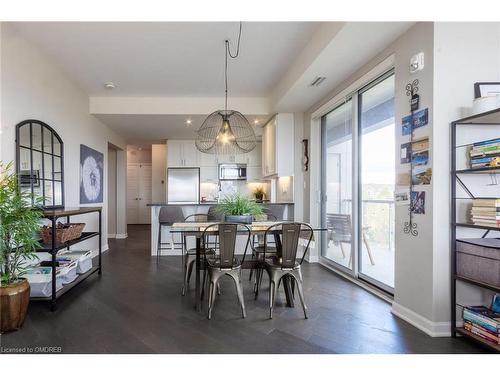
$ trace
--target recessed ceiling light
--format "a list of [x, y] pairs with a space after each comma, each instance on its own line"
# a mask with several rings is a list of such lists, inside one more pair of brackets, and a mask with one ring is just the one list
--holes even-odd
[[192, 124], [192, 120], [190, 119], [188, 119], [185, 121], [188, 126]]
[[258, 125], [259, 124], [259, 120], [257, 119], [255, 119], [254, 122], [255, 125]]
[[113, 82], [106, 82], [104, 85], [105, 88], [109, 90], [111, 90], [117, 87], [116, 86]]

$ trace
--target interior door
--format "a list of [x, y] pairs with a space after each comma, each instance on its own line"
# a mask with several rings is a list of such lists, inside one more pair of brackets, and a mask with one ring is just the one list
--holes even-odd
[[140, 164], [131, 163], [127, 165], [127, 218], [128, 224], [150, 224], [150, 208], [147, 204], [151, 203], [152, 195], [152, 167], [150, 163]]
[[139, 203], [138, 199], [139, 195], [139, 164], [128, 164], [127, 167], [127, 220], [128, 224], [139, 224]]
[[151, 224], [151, 215], [150, 211], [152, 209], [146, 205], [151, 204], [152, 194], [152, 164], [141, 164], [139, 167], [139, 207], [139, 224]]

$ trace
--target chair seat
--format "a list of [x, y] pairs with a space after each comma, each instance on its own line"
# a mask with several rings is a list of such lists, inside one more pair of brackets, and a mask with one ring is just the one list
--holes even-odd
[[[276, 247], [269, 247], [269, 245], [266, 249], [266, 254], [276, 254], [277, 252], [277, 251]], [[264, 253], [264, 246], [262, 245], [258, 245], [260, 246], [255, 246], [254, 249], [255, 252], [261, 254], [259, 253]]]
[[221, 265], [220, 259], [219, 258], [213, 259], [215, 258], [210, 259], [210, 257], [207, 261], [208, 267], [213, 268], [232, 269], [236, 269], [241, 267], [241, 265], [240, 261], [236, 258], [233, 259], [233, 263], [232, 267]]
[[[201, 256], [202, 255], [206, 252], [208, 256], [208, 254], [213, 255], [215, 254], [215, 250], [213, 249], [207, 249], [205, 250], [201, 249], [200, 252]], [[196, 248], [191, 248], [187, 250], [186, 255], [191, 256], [191, 255], [196, 256]]]
[[[275, 268], [280, 268], [282, 267], [281, 260], [282, 259], [275, 256], [272, 257], [268, 258], [265, 261], [265, 263], [266, 267]], [[300, 263], [297, 261], [295, 261], [295, 263], [292, 269], [296, 269], [300, 268]]]

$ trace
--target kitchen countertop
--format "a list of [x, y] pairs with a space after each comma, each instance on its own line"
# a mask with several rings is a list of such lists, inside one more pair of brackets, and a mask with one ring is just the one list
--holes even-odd
[[[201, 202], [199, 203], [151, 203], [146, 205], [152, 207], [159, 206], [203, 206], [218, 205], [218, 202]], [[278, 202], [276, 203], [264, 202], [261, 204], [266, 205], [294, 205], [294, 203], [292, 202]]]

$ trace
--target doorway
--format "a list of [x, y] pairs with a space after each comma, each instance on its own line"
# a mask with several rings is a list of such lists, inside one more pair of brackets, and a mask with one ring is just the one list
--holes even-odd
[[151, 224], [151, 211], [149, 205], [152, 200], [152, 153], [151, 148], [132, 146], [127, 146], [127, 224]]

